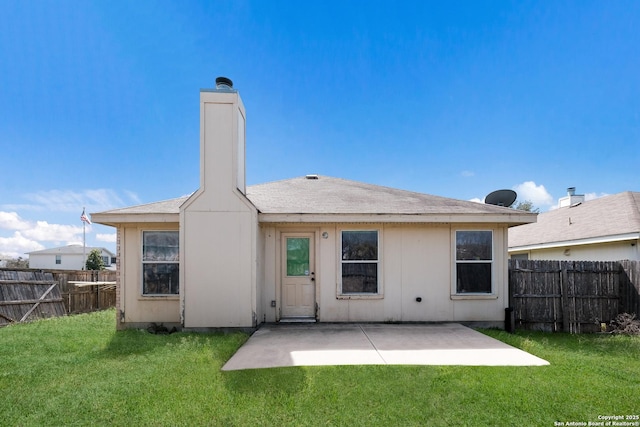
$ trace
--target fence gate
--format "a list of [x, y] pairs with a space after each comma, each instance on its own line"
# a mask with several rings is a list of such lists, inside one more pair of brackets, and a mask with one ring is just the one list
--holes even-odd
[[39, 318], [53, 317], [65, 315], [65, 309], [58, 284], [54, 279], [52, 273], [33, 271], [22, 271], [0, 270], [0, 327], [15, 322], [22, 322]]

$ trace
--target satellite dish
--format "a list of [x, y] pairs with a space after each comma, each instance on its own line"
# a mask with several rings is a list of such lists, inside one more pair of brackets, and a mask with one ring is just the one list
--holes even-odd
[[485, 204], [489, 204], [499, 206], [510, 207], [515, 201], [517, 197], [517, 193], [512, 190], [504, 189], [494, 191], [487, 195], [485, 199]]

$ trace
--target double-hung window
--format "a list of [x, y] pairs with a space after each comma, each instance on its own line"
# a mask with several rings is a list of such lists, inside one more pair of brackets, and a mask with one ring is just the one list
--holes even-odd
[[472, 230], [458, 230], [455, 234], [456, 245], [455, 248], [456, 272], [456, 294], [490, 294], [492, 290], [493, 237], [492, 231], [488, 230], [470, 231]]
[[179, 292], [179, 231], [143, 231], [142, 265], [143, 275], [143, 295], [177, 295]]
[[379, 294], [379, 289], [378, 275], [379, 271], [378, 230], [358, 230], [354, 231], [341, 231], [341, 294]]

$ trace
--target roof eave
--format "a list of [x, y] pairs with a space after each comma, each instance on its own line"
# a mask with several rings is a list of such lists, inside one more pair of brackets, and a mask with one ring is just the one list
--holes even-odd
[[568, 240], [544, 243], [540, 243], [516, 246], [509, 246], [508, 251], [511, 252], [516, 252], [534, 250], [551, 249], [561, 247], [574, 246], [578, 246], [594, 244], [612, 243], [626, 241], [640, 240], [640, 232], [630, 233], [614, 235], [594, 237], [581, 239]]
[[131, 213], [127, 214], [105, 213], [97, 213], [91, 215], [92, 222], [99, 224], [116, 227], [120, 224], [125, 223], [179, 223], [179, 213], [136, 213], [138, 214]]
[[258, 218], [259, 222], [264, 223], [352, 223], [365, 222], [388, 223], [498, 223], [507, 224], [513, 226], [536, 222], [536, 216], [528, 213], [524, 214], [515, 213], [513, 214], [446, 214], [349, 214], [325, 213], [321, 214], [309, 213], [259, 213]]

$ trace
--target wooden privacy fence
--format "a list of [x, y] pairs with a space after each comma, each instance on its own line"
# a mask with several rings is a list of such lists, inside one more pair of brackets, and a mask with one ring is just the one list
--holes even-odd
[[66, 312], [72, 314], [90, 312], [115, 307], [116, 292], [115, 291], [116, 271], [111, 270], [95, 271], [75, 271], [55, 270], [53, 273], [55, 280], [59, 283], [62, 297], [64, 301]]
[[631, 314], [635, 313], [638, 318], [640, 318], [640, 261], [633, 261], [625, 260], [618, 262], [621, 270], [620, 283], [621, 312], [625, 312]]
[[37, 318], [60, 316], [67, 314], [89, 312], [114, 307], [116, 294], [115, 289], [116, 271], [110, 271], [24, 270], [0, 269], [0, 326], [15, 322], [28, 321]]
[[621, 313], [640, 313], [638, 274], [639, 263], [635, 261], [605, 262], [566, 261], [509, 260], [509, 283], [510, 305], [513, 309], [515, 326], [519, 328], [549, 331], [564, 331], [574, 333], [601, 331], [601, 323], [608, 323]]
[[0, 270], [0, 326], [16, 322], [22, 322], [38, 318], [53, 317], [65, 315], [65, 309], [58, 284], [54, 279], [53, 274], [49, 272]]
[[[608, 323], [621, 313], [634, 313], [640, 317], [640, 261], [599, 262], [584, 262], [509, 260], [509, 287], [510, 301], [516, 328], [552, 331], [583, 332], [600, 331], [600, 323]], [[9, 323], [48, 317], [106, 309], [115, 306], [116, 271], [14, 270], [0, 268], [0, 327]], [[89, 285], [78, 286], [73, 282], [93, 282]]]

